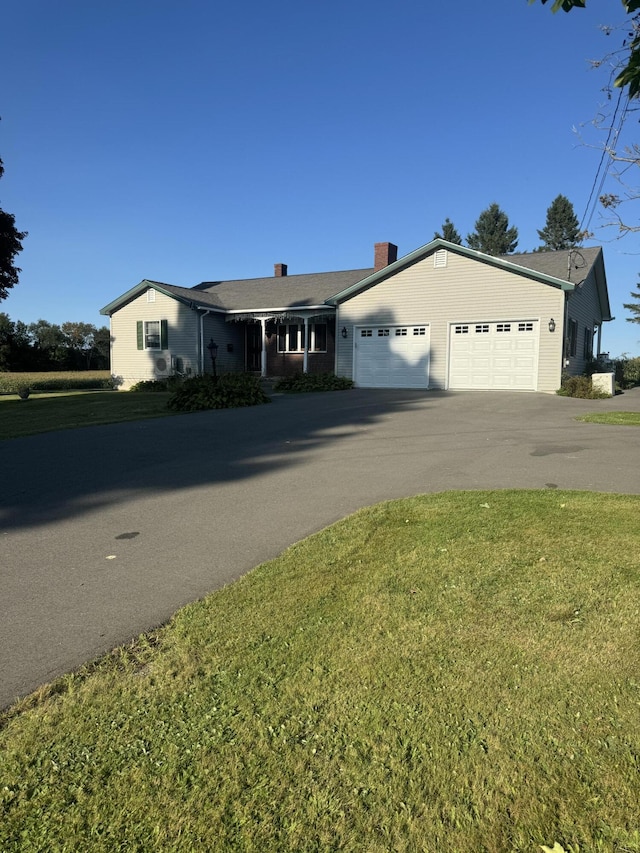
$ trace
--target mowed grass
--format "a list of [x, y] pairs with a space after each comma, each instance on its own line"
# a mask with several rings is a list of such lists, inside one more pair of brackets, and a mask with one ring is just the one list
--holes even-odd
[[456, 853], [532, 851], [559, 843], [568, 851], [639, 851], [640, 843], [640, 496], [551, 491], [446, 493], [383, 504], [362, 511], [296, 545], [231, 586], [178, 612], [169, 626], [57, 684], [8, 713], [0, 735], [0, 850], [5, 851], [425, 851]]
[[72, 392], [32, 394], [26, 401], [14, 396], [0, 397], [0, 440], [62, 429], [67, 429], [93, 425], [114, 423], [153, 417], [162, 417], [175, 414], [166, 407], [170, 392], [147, 392], [90, 391], [86, 392]]
[[602, 424], [633, 426], [640, 426], [640, 412], [627, 412], [621, 411], [619, 412], [610, 412], [592, 413], [582, 416], [576, 419], [584, 422]]

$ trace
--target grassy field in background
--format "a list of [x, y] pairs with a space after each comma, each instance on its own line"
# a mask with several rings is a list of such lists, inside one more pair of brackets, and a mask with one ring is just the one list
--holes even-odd
[[12, 372], [0, 371], [0, 394], [16, 393], [18, 388], [25, 387], [38, 391], [78, 390], [92, 388], [104, 390], [111, 386], [111, 373], [107, 370], [93, 370], [91, 371], [52, 371], [30, 372]]
[[551, 491], [453, 492], [382, 504], [362, 511], [296, 545], [236, 583], [180, 611], [165, 628], [46, 688], [5, 715], [0, 738], [0, 849], [4, 851], [318, 851], [510, 853], [559, 844], [572, 853], [640, 851], [640, 496]]
[[144, 392], [91, 391], [87, 392], [73, 392], [32, 394], [26, 401], [14, 396], [0, 396], [0, 439], [7, 439], [56, 430], [166, 416], [177, 414], [167, 409], [168, 392]]
[[583, 422], [612, 425], [640, 426], [640, 412], [628, 412], [621, 411], [617, 412], [610, 412], [592, 413], [576, 418]]

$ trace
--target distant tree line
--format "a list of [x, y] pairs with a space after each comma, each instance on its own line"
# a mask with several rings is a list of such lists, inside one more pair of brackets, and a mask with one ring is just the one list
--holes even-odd
[[13, 322], [6, 313], [0, 313], [0, 371], [10, 371], [97, 370], [109, 368], [110, 334], [108, 327], [97, 328], [93, 324], [81, 322], [67, 322], [57, 325], [41, 319], [28, 325], [20, 321]]
[[[475, 224], [475, 230], [466, 237], [468, 247], [492, 255], [506, 255], [514, 252], [518, 243], [518, 231], [516, 227], [510, 227], [507, 214], [494, 202], [480, 214]], [[537, 232], [542, 242], [534, 251], [549, 251], [570, 249], [580, 243], [582, 238], [579, 228], [579, 223], [572, 204], [566, 197], [560, 193], [548, 208], [545, 227]], [[443, 223], [441, 232], [436, 232], [433, 238], [440, 238], [459, 245], [463, 243], [462, 238], [448, 216]]]

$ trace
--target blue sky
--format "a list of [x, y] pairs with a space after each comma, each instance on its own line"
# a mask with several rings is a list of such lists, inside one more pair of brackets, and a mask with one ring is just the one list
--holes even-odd
[[[519, 252], [536, 248], [551, 200], [563, 192], [582, 218], [601, 157], [599, 149], [583, 143], [573, 129], [591, 121], [604, 101], [605, 72], [591, 70], [588, 60], [602, 57], [614, 44], [598, 27], [623, 21], [621, 5], [613, 0], [590, 0], [588, 9], [553, 16], [548, 7], [521, 0], [460, 0], [456, 3], [399, 0], [393, 5], [373, 0], [224, 4], [201, 0], [114, 0], [106, 5], [75, 0], [23, 0], [4, 9], [0, 48], [6, 85], [0, 99], [0, 154], [5, 166], [0, 203], [29, 234], [17, 264], [22, 267], [20, 283], [0, 306], [14, 320], [107, 322], [98, 310], [145, 277], [188, 287], [205, 280], [272, 275], [274, 262], [288, 263], [290, 274], [372, 266], [374, 242], [390, 240], [405, 254], [428, 242], [448, 216], [465, 238], [482, 210], [496, 200], [519, 231]], [[590, 225], [604, 249], [614, 321], [604, 327], [603, 348], [615, 355], [640, 353], [640, 326], [626, 322], [622, 306], [638, 283], [640, 246], [635, 234], [617, 241], [597, 211]], [[637, 120], [628, 119], [624, 133], [637, 142]], [[627, 219], [637, 220], [640, 201], [627, 207]], [[599, 136], [585, 127], [586, 141], [597, 146]]]

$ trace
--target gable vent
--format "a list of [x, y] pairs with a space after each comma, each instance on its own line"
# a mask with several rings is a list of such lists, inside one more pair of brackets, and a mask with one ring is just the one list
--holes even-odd
[[434, 268], [443, 268], [447, 266], [447, 249], [440, 249], [435, 251], [434, 256]]
[[147, 290], [147, 302], [150, 303], [154, 303], [156, 300], [156, 291], [151, 288]]

